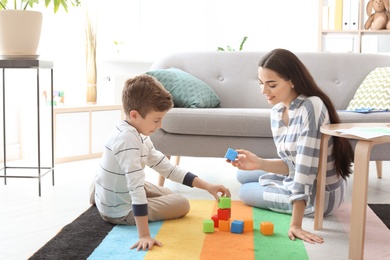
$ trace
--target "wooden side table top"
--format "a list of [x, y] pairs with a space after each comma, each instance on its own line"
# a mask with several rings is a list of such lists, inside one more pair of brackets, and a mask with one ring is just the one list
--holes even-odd
[[354, 127], [365, 128], [370, 128], [385, 127], [390, 129], [390, 122], [388, 123], [346, 123], [332, 124], [321, 126], [320, 131], [325, 134], [332, 136], [342, 137], [345, 138], [359, 140], [364, 140], [383, 143], [390, 142], [390, 135], [386, 136], [377, 137], [368, 139], [361, 137], [353, 135], [342, 134], [341, 132], [338, 132], [338, 130], [343, 129], [349, 129]]

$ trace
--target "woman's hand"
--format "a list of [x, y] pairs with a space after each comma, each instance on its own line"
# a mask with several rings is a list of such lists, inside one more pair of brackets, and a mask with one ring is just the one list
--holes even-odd
[[151, 250], [154, 245], [160, 246], [161, 248], [162, 244], [160, 241], [159, 241], [149, 236], [145, 236], [140, 238], [139, 238], [138, 242], [131, 247], [130, 249], [138, 248], [137, 249], [137, 251], [142, 250], [146, 251], [147, 250]]
[[291, 240], [295, 240], [295, 238], [298, 238], [302, 240], [311, 244], [315, 244], [316, 243], [321, 244], [324, 242], [323, 238], [316, 235], [307, 231], [303, 230], [301, 227], [297, 226], [293, 226], [289, 228], [288, 235]]
[[237, 150], [238, 154], [236, 160], [234, 161], [226, 160], [229, 162], [235, 167], [236, 167], [242, 170], [254, 170], [261, 169], [260, 163], [261, 159], [262, 158], [260, 158], [254, 154], [246, 150], [238, 149]]

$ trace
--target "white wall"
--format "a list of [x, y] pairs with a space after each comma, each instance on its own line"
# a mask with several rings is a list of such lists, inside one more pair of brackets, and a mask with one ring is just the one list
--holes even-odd
[[[215, 50], [220, 46], [225, 47], [229, 45], [237, 49], [244, 35], [249, 37], [244, 47], [246, 51], [259, 50], [269, 50], [280, 47], [289, 49], [293, 51], [317, 51], [318, 1], [308, 0], [281, 0], [277, 1], [261, 0], [199, 0], [195, 1], [183, 0], [111, 0], [108, 4], [98, 0], [89, 0], [91, 4], [98, 4], [98, 75], [100, 83], [104, 84], [104, 80], [108, 75], [106, 70], [107, 60], [111, 61], [119, 58], [123, 66], [123, 60], [150, 62], [168, 53], [180, 51]], [[61, 9], [57, 14], [53, 14], [51, 9], [41, 9], [44, 13], [44, 23], [39, 51], [41, 55], [55, 61], [55, 88], [65, 90], [66, 102], [79, 104], [85, 102], [84, 26], [85, 14], [83, 7], [75, 8], [70, 8], [67, 14]], [[117, 47], [113, 41], [124, 42], [120, 46], [120, 56], [117, 55]]]
[[106, 49], [101, 52], [108, 54], [107, 50], [115, 46], [111, 43], [115, 40], [123, 42], [124, 55], [134, 59], [147, 59], [152, 60], [165, 53], [180, 51], [203, 50], [215, 50], [220, 46], [230, 45], [237, 48], [244, 35], [249, 37], [244, 50], [270, 50], [277, 47], [287, 48], [296, 51], [317, 51], [318, 1], [308, 0], [282, 0], [278, 1], [252, 0], [199, 0], [195, 1], [181, 0], [114, 0], [111, 7], [101, 6], [99, 15], [100, 45]]
[[[146, 70], [151, 62], [157, 58], [172, 52], [185, 51], [215, 50], [219, 47], [231, 46], [237, 50], [243, 37], [249, 36], [243, 51], [267, 51], [279, 47], [297, 51], [317, 51], [318, 1], [308, 0], [282, 0], [276, 1], [260, 0], [114, 0], [106, 1], [88, 0], [98, 5], [98, 102], [115, 100], [115, 84], [105, 79], [115, 74], [140, 73]], [[56, 14], [42, 6], [37, 9], [43, 12], [44, 16], [41, 41], [38, 52], [40, 56], [54, 61], [54, 89], [65, 91], [65, 103], [69, 105], [84, 104], [86, 96], [85, 81], [84, 31], [85, 11], [83, 7], [75, 8], [69, 7], [68, 14], [61, 10]], [[31, 78], [18, 73], [16, 86], [11, 88], [15, 92], [10, 94], [17, 98], [9, 113], [12, 122], [8, 123], [11, 135], [7, 143], [17, 143], [22, 137], [21, 132], [27, 132], [25, 121], [26, 116], [31, 117], [22, 107], [34, 106], [33, 100], [22, 90], [31, 86]], [[119, 55], [114, 41], [122, 42]]]

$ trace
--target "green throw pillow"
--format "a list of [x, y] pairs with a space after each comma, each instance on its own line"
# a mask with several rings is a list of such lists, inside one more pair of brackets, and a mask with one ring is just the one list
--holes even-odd
[[360, 85], [353, 98], [350, 102], [348, 106], [347, 110], [365, 109], [370, 108], [368, 109], [383, 110], [390, 109], [390, 67], [381, 67], [373, 70], [369, 74]]
[[196, 108], [208, 108], [215, 107], [219, 106], [220, 102], [219, 98], [211, 87], [201, 80], [182, 70], [174, 68], [168, 69], [159, 69], [151, 71], [146, 72], [146, 74], [153, 76], [162, 83], [166, 90], [170, 92], [173, 97], [174, 107]]

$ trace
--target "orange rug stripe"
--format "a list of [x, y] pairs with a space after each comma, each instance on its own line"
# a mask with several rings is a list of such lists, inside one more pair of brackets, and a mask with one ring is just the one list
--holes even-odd
[[[211, 234], [206, 234], [204, 241], [203, 247], [202, 251], [200, 255], [200, 259], [205, 260], [210, 259], [242, 259], [249, 260], [254, 259], [254, 237], [253, 232], [246, 232], [242, 234], [236, 234], [229, 232], [222, 232], [215, 228], [215, 232]], [[231, 221], [236, 220], [243, 220], [249, 216], [252, 217], [252, 208], [243, 204], [241, 201], [232, 201], [231, 210]], [[208, 218], [211, 218], [212, 215], [217, 214], [218, 205], [215, 201], [213, 211], [210, 211]], [[232, 238], [232, 236], [239, 237], [239, 239]]]
[[[148, 251], [144, 259], [150, 260], [151, 259], [183, 259], [183, 256], [199, 256], [201, 253], [204, 241], [206, 235], [203, 231], [203, 219], [211, 219], [211, 213], [213, 210], [215, 202], [212, 200], [208, 201], [202, 200], [190, 200], [191, 208], [190, 212], [186, 217], [169, 221], [164, 221], [164, 222], [156, 237], [156, 239], [163, 243], [163, 247], [154, 246], [153, 249]], [[178, 234], [187, 234], [185, 235], [176, 235]], [[170, 250], [171, 248], [175, 250]]]

